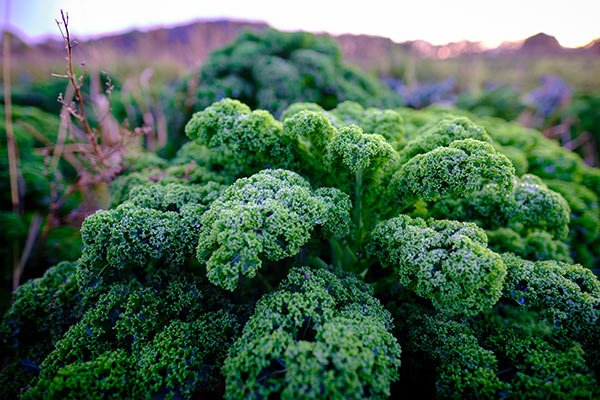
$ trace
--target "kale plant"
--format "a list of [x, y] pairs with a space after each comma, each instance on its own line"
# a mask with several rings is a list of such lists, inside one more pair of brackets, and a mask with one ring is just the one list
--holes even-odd
[[301, 101], [313, 102], [327, 108], [333, 108], [339, 103], [346, 100], [359, 102], [367, 106], [399, 106], [403, 101], [377, 79], [343, 63], [339, 46], [333, 38], [325, 36], [317, 36], [304, 32], [289, 33], [268, 29], [261, 33], [247, 31], [242, 33], [233, 43], [212, 53], [201, 69], [199, 83], [197, 90], [197, 103], [200, 108], [206, 107], [215, 101], [228, 97], [238, 99], [253, 108], [264, 109], [278, 115], [290, 104]]
[[[185, 128], [189, 140], [171, 162], [146, 153], [134, 159], [113, 185], [111, 207], [87, 217], [82, 228], [83, 252], [77, 262], [59, 264], [40, 279], [23, 285], [15, 294], [15, 303], [4, 317], [0, 331], [6, 363], [1, 375], [3, 398], [120, 398], [333, 399], [393, 398], [415, 389], [425, 398], [598, 398], [600, 394], [600, 282], [594, 272], [598, 258], [600, 173], [537, 132], [487, 118], [472, 118], [451, 110], [376, 109], [347, 101], [327, 110], [315, 103], [295, 103], [282, 110], [279, 121], [267, 111], [255, 110], [237, 100], [223, 99], [194, 114]], [[308, 62], [304, 53], [295, 54], [301, 34], [277, 50]], [[246, 56], [263, 44], [251, 34], [245, 44]], [[220, 55], [226, 58], [240, 47], [230, 47]], [[268, 65], [290, 68], [274, 58]]]

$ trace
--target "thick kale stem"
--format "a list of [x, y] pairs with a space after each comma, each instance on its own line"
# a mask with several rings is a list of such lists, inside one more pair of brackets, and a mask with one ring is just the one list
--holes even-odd
[[343, 252], [342, 247], [339, 242], [339, 241], [333, 238], [330, 238], [329, 241], [331, 248], [332, 265], [336, 267], [338, 267], [343, 268], [344, 264], [343, 259]]
[[323, 260], [319, 257], [311, 256], [309, 259], [309, 265], [318, 268], [325, 268], [325, 270], [328, 266], [328, 264]]
[[397, 215], [404, 213], [409, 210], [413, 205], [419, 201], [419, 198], [413, 196], [404, 201], [396, 214]]
[[343, 269], [349, 271], [353, 271], [355, 266], [358, 261], [356, 253], [352, 247], [346, 242], [341, 242], [338, 240], [330, 237], [329, 241], [331, 248], [332, 265]]
[[362, 168], [356, 172], [355, 176], [354, 199], [354, 212], [353, 221], [356, 227], [356, 242], [360, 243], [362, 236], [363, 227], [362, 214], [362, 193], [363, 173]]

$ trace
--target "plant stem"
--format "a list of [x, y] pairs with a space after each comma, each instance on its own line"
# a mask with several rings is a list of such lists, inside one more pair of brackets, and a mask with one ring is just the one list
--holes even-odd
[[331, 238], [327, 241], [329, 241], [331, 248], [332, 265], [341, 268], [345, 270], [352, 270], [356, 264], [358, 260], [354, 250], [349, 243], [345, 242], [341, 242], [335, 238]]
[[413, 198], [415, 197], [411, 198], [399, 208], [399, 212], [396, 214], [400, 214], [403, 213], [411, 207], [418, 201], [419, 201], [419, 198]]
[[319, 257], [310, 257], [309, 260], [309, 264], [317, 268], [327, 268], [328, 266], [328, 264]]
[[355, 175], [354, 200], [354, 214], [353, 218], [357, 231], [357, 242], [360, 242], [362, 234], [363, 227], [362, 214], [362, 196], [363, 170], [358, 170]]
[[23, 252], [20, 259], [13, 272], [13, 292], [17, 289], [19, 285], [21, 277], [25, 268], [27, 261], [32, 251], [43, 219], [42, 215], [38, 212], [36, 212], [31, 221], [30, 227], [28, 233], [27, 238]]
[[[9, 167], [11, 197], [12, 209], [14, 213], [20, 215], [22, 210], [19, 197], [18, 176], [19, 172], [17, 146], [14, 136], [12, 121], [11, 85], [10, 70], [10, 48], [11, 34], [8, 29], [10, 12], [10, 1], [6, 0], [5, 17], [3, 41], [3, 69], [4, 99], [5, 122]], [[13, 244], [13, 289], [15, 289], [14, 282], [18, 278], [15, 274], [19, 267], [19, 245], [16, 240]]]
[[71, 42], [69, 29], [68, 28], [68, 13], [65, 17], [64, 13], [61, 9], [61, 14], [65, 31], [66, 32], [62, 35], [67, 50], [68, 66], [67, 76], [72, 84], [79, 107], [79, 118], [84, 127], [84, 130], [92, 146], [96, 156], [102, 165], [104, 165], [105, 161], [104, 157], [97, 140], [95, 133], [91, 128], [88, 122], [85, 112], [84, 101], [80, 89], [85, 79], [81, 79], [81, 83], [77, 83], [73, 70], [72, 63], [73, 59], [72, 52], [73, 47]]
[[9, 165], [9, 169], [12, 207], [15, 214], [20, 214], [20, 204], [18, 182], [18, 164], [17, 147], [13, 132], [12, 115], [11, 90], [10, 67], [10, 47], [11, 35], [8, 29], [8, 24], [9, 2], [6, 2], [6, 20], [3, 41], [3, 73], [4, 95], [5, 120]]

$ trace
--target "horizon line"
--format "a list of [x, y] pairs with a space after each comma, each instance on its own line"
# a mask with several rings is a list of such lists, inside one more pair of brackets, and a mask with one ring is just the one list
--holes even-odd
[[[518, 40], [504, 40], [497, 44], [491, 46], [482, 40], [464, 39], [442, 43], [436, 43], [425, 39], [415, 38], [410, 38], [400, 41], [392, 38], [388, 36], [365, 33], [356, 33], [350, 32], [334, 33], [327, 31], [312, 31], [300, 29], [289, 29], [277, 28], [267, 22], [268, 21], [248, 18], [235, 18], [223, 16], [218, 17], [201, 17], [179, 22], [163, 24], [154, 24], [143, 26], [133, 25], [117, 30], [98, 33], [81, 34], [73, 33], [73, 36], [81, 40], [88, 41], [112, 36], [116, 36], [134, 32], [146, 32], [163, 29], [170, 29], [202, 23], [230, 22], [237, 23], [244, 23], [260, 25], [265, 25], [270, 28], [285, 32], [305, 32], [320, 35], [328, 35], [333, 37], [337, 37], [346, 35], [376, 37], [387, 39], [396, 44], [402, 44], [408, 42], [423, 41], [435, 46], [446, 46], [455, 43], [467, 42], [482, 45], [482, 49], [489, 50], [497, 49], [504, 44], [524, 42], [528, 38], [541, 34], [547, 35], [556, 39], [560, 46], [566, 49], [578, 49], [583, 48], [599, 40], [600, 36], [591, 39], [584, 44], [572, 47], [561, 44], [559, 39], [555, 36], [544, 32], [540, 32]], [[29, 44], [37, 44], [42, 43], [51, 39], [61, 40], [60, 32], [48, 33], [35, 36], [31, 36], [15, 25], [9, 23], [8, 27], [3, 27], [3, 31], [7, 29]]]

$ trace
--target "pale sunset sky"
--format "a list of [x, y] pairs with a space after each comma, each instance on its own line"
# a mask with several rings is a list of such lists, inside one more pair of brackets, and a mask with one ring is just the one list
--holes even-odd
[[461, 40], [481, 41], [488, 47], [498, 46], [502, 41], [516, 41], [541, 32], [555, 36], [563, 46], [571, 47], [582, 46], [600, 36], [600, 0], [572, 0], [568, 1], [540, 0], [514, 0], [492, 1], [479, 0], [405, 1], [351, 1], [304, 0], [288, 1], [236, 0], [165, 0], [161, 1], [115, 0], [0, 0], [2, 6], [0, 10], [2, 23], [6, 23], [7, 1], [9, 6], [9, 25], [31, 40], [59, 33], [54, 19], [59, 17], [60, 8], [69, 12], [71, 31], [79, 35], [96, 35], [135, 28], [147, 29], [158, 25], [169, 26], [191, 22], [198, 19], [214, 19], [225, 18], [263, 21], [278, 29], [287, 30], [304, 30], [314, 32], [369, 34], [389, 37], [396, 41], [422, 39], [438, 45]]

